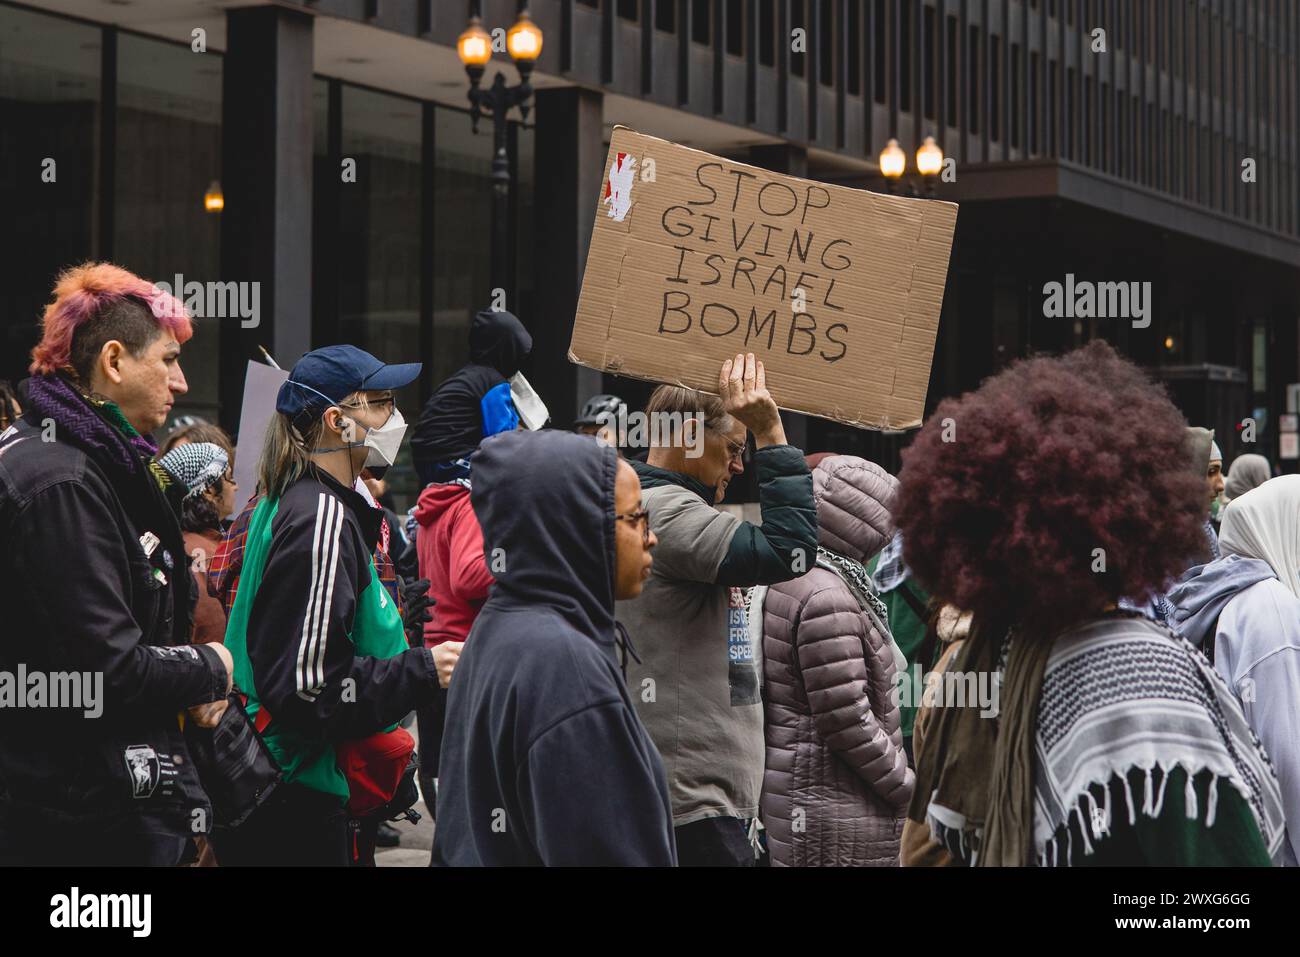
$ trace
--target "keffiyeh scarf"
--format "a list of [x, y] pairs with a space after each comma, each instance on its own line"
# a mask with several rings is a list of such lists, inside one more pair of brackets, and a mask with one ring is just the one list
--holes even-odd
[[[1099, 816], [1091, 786], [1106, 786], [1116, 775], [1124, 780], [1126, 807], [1114, 809], [1116, 815], [1160, 817], [1167, 777], [1177, 767], [1187, 774], [1186, 810], [1213, 826], [1217, 791], [1221, 781], [1235, 788], [1250, 808], [1270, 855], [1277, 853], [1286, 834], [1281, 795], [1272, 767], [1231, 691], [1199, 652], [1164, 628], [1139, 615], [1111, 615], [1068, 630], [1053, 642], [972, 640], [951, 667], [966, 672], [1006, 652], [1001, 713], [997, 720], [980, 719], [976, 708], [940, 708], [918, 764], [918, 789], [909, 817], [929, 822], [932, 834], [957, 858], [970, 864], [1010, 866], [1070, 863], [1093, 850], [1088, 836], [1101, 837], [1094, 822], [1112, 820], [1110, 806]], [[1190, 781], [1205, 770], [1212, 775], [1207, 806], [1198, 809]], [[1145, 790], [1140, 797], [1129, 792], [1128, 773], [1144, 770]], [[1070, 819], [1077, 814], [1081, 842], [1071, 841]], [[1158, 788], [1151, 772], [1160, 770]]]

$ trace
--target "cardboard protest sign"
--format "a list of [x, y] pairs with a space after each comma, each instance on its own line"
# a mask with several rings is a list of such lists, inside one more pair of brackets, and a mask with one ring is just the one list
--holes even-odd
[[613, 133], [569, 353], [569, 360], [601, 370], [715, 392], [721, 360], [749, 350], [766, 363], [768, 388], [779, 406], [864, 428], [901, 429], [921, 424], [957, 212], [955, 203], [896, 197], [777, 174], [617, 127]]
[[288, 378], [289, 372], [260, 362], [248, 361], [238, 432], [238, 444], [234, 474], [238, 489], [232, 515], [238, 515], [254, 491], [257, 479], [257, 467], [268, 426], [275, 411], [277, 395], [281, 385]]

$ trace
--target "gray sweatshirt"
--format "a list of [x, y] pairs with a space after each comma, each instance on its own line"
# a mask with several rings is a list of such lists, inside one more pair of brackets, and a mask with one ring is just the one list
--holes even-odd
[[1215, 668], [1237, 695], [1246, 717], [1270, 757], [1280, 783], [1288, 830], [1284, 863], [1294, 866], [1300, 857], [1300, 738], [1300, 600], [1281, 583], [1265, 561], [1230, 555], [1192, 570], [1188, 578], [1173, 589], [1167, 597], [1174, 608], [1172, 627], [1197, 646], [1213, 645]]

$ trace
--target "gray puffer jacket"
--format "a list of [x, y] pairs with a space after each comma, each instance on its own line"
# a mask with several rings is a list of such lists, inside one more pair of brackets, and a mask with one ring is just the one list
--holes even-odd
[[[760, 810], [774, 866], [897, 866], [902, 827], [915, 782], [902, 745], [899, 709], [892, 693], [896, 668], [891, 638], [875, 626], [839, 573], [817, 566], [802, 577], [770, 588], [764, 600], [763, 654], [766, 760]], [[875, 464], [849, 455], [824, 458], [812, 473], [822, 547], [860, 563], [867, 561], [884, 546], [892, 532], [890, 513], [898, 480]]]

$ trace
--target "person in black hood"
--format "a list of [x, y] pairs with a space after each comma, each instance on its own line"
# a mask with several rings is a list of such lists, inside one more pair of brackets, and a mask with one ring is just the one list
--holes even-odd
[[[469, 494], [469, 459], [485, 437], [517, 428], [520, 421], [508, 379], [518, 373], [532, 346], [531, 336], [513, 314], [503, 311], [482, 310], [475, 316], [470, 328], [470, 362], [444, 381], [425, 405], [411, 441], [413, 463], [423, 490], [408, 527], [408, 545], [398, 561], [398, 571], [408, 583], [425, 582], [431, 602], [445, 602], [434, 618], [445, 618], [450, 600], [444, 585], [456, 577], [430, 544], [439, 534], [438, 523], [447, 523], [448, 538], [477, 537], [473, 514], [466, 500], [457, 508], [447, 508], [448, 499]], [[423, 749], [419, 780], [424, 794], [431, 797], [435, 792], [446, 695], [444, 686], [416, 715]], [[464, 633], [448, 636], [436, 620], [423, 634], [439, 665], [449, 676]], [[476, 552], [477, 578], [488, 578], [481, 555]]]
[[620, 667], [634, 651], [614, 617], [614, 600], [635, 597], [648, 577], [655, 538], [649, 530], [636, 474], [612, 449], [589, 437], [549, 431], [508, 433], [485, 441], [473, 460], [472, 503], [482, 525], [486, 550], [505, 560], [488, 599], [478, 615], [450, 685], [438, 794], [434, 865], [676, 865], [676, 855], [669, 798], [662, 763], [633, 706]]
[[532, 338], [518, 318], [506, 311], [483, 310], [476, 315], [470, 328], [470, 362], [442, 383], [425, 405], [412, 439], [413, 462], [422, 485], [456, 478], [464, 463], [485, 437], [516, 428], [519, 422], [518, 411], [513, 407], [508, 379], [518, 373], [532, 346]]

